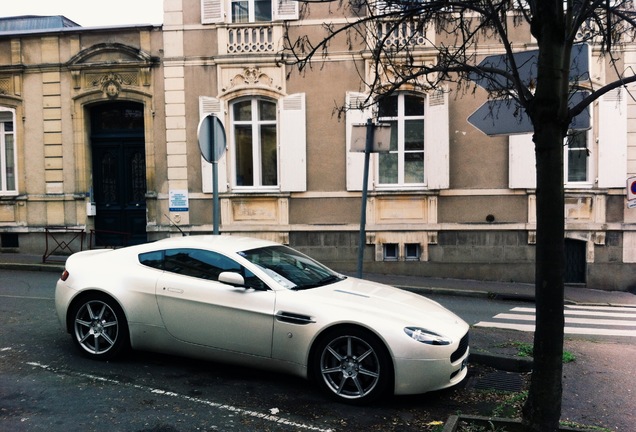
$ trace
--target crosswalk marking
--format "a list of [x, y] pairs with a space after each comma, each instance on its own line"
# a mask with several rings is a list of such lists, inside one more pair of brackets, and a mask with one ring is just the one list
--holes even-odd
[[[636, 308], [623, 307], [567, 305], [564, 310], [565, 322], [564, 333], [569, 334], [607, 336], [617, 336], [636, 337]], [[535, 308], [529, 307], [514, 307], [507, 312], [495, 315], [491, 320], [478, 322], [475, 326], [493, 328], [509, 329], [527, 332], [535, 332]]]

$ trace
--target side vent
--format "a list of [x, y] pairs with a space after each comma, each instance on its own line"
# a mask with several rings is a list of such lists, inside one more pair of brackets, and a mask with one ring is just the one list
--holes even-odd
[[276, 319], [281, 322], [289, 323], [290, 324], [305, 325], [310, 324], [315, 322], [310, 316], [299, 314], [288, 312], [278, 312], [276, 315]]

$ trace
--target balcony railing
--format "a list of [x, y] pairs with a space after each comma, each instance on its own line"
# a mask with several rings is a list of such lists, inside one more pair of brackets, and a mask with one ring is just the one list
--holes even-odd
[[376, 22], [376, 37], [380, 40], [385, 39], [385, 46], [405, 47], [408, 46], [414, 47], [419, 46], [423, 46], [427, 44], [427, 27], [423, 22], [413, 21], [397, 22], [388, 20]]
[[[265, 24], [251, 25], [247, 24], [239, 27], [232, 26], [227, 28], [225, 50], [227, 54], [245, 54], [268, 53], [273, 53], [277, 48], [276, 44], [280, 37], [276, 38], [274, 33], [279, 33], [276, 29], [280, 26], [275, 26], [270, 23]], [[222, 52], [224, 47], [220, 46]]]

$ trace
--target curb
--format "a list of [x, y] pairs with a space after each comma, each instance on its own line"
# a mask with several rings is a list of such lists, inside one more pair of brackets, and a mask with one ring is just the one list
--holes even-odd
[[63, 263], [57, 264], [49, 264], [43, 263], [39, 264], [35, 263], [0, 263], [0, 269], [12, 270], [27, 271], [35, 271], [58, 272], [63, 272], [65, 267]]
[[493, 354], [485, 352], [472, 353], [472, 351], [469, 355], [469, 363], [475, 363], [501, 370], [509, 372], [525, 373], [532, 371], [533, 360], [529, 358], [523, 358], [502, 354]]

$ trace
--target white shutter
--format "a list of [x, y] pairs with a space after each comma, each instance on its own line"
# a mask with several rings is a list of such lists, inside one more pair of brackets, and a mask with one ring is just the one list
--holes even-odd
[[[217, 116], [225, 126], [225, 119], [223, 107], [223, 103], [218, 99], [211, 97], [200, 96], [199, 101], [199, 105], [200, 119], [211, 113]], [[201, 155], [202, 185], [202, 193], [213, 193], [213, 171], [212, 164], [207, 162]], [[228, 183], [227, 174], [227, 147], [226, 150], [218, 162], [218, 192], [226, 192]]]
[[204, 24], [220, 23], [224, 22], [225, 13], [224, 12], [224, 0], [201, 0], [201, 22]]
[[299, 8], [298, 1], [294, 0], [272, 0], [272, 6], [273, 20], [299, 20]]
[[445, 189], [449, 188], [449, 127], [448, 104], [448, 93], [441, 89], [430, 93], [426, 99], [425, 114], [425, 172], [427, 187], [429, 189]]
[[[364, 163], [364, 152], [351, 152], [351, 140], [352, 128], [354, 124], [365, 124], [371, 116], [371, 108], [357, 109], [365, 103], [368, 95], [362, 93], [352, 92], [347, 92], [346, 97], [346, 186], [348, 191], [360, 191], [363, 189]], [[371, 191], [373, 183], [373, 170], [369, 169], [368, 188]]]
[[604, 95], [599, 101], [598, 162], [598, 188], [624, 188], [627, 176], [627, 107], [626, 102], [627, 96], [625, 91], [619, 88]]
[[281, 191], [306, 191], [307, 184], [306, 173], [306, 120], [305, 97], [305, 93], [298, 93], [283, 98], [281, 102], [280, 117], [280, 153], [279, 157], [281, 178], [280, 178]]
[[533, 140], [533, 134], [522, 134], [520, 135], [513, 135], [509, 136], [509, 188], [514, 189], [536, 189], [536, 163], [535, 146]]

